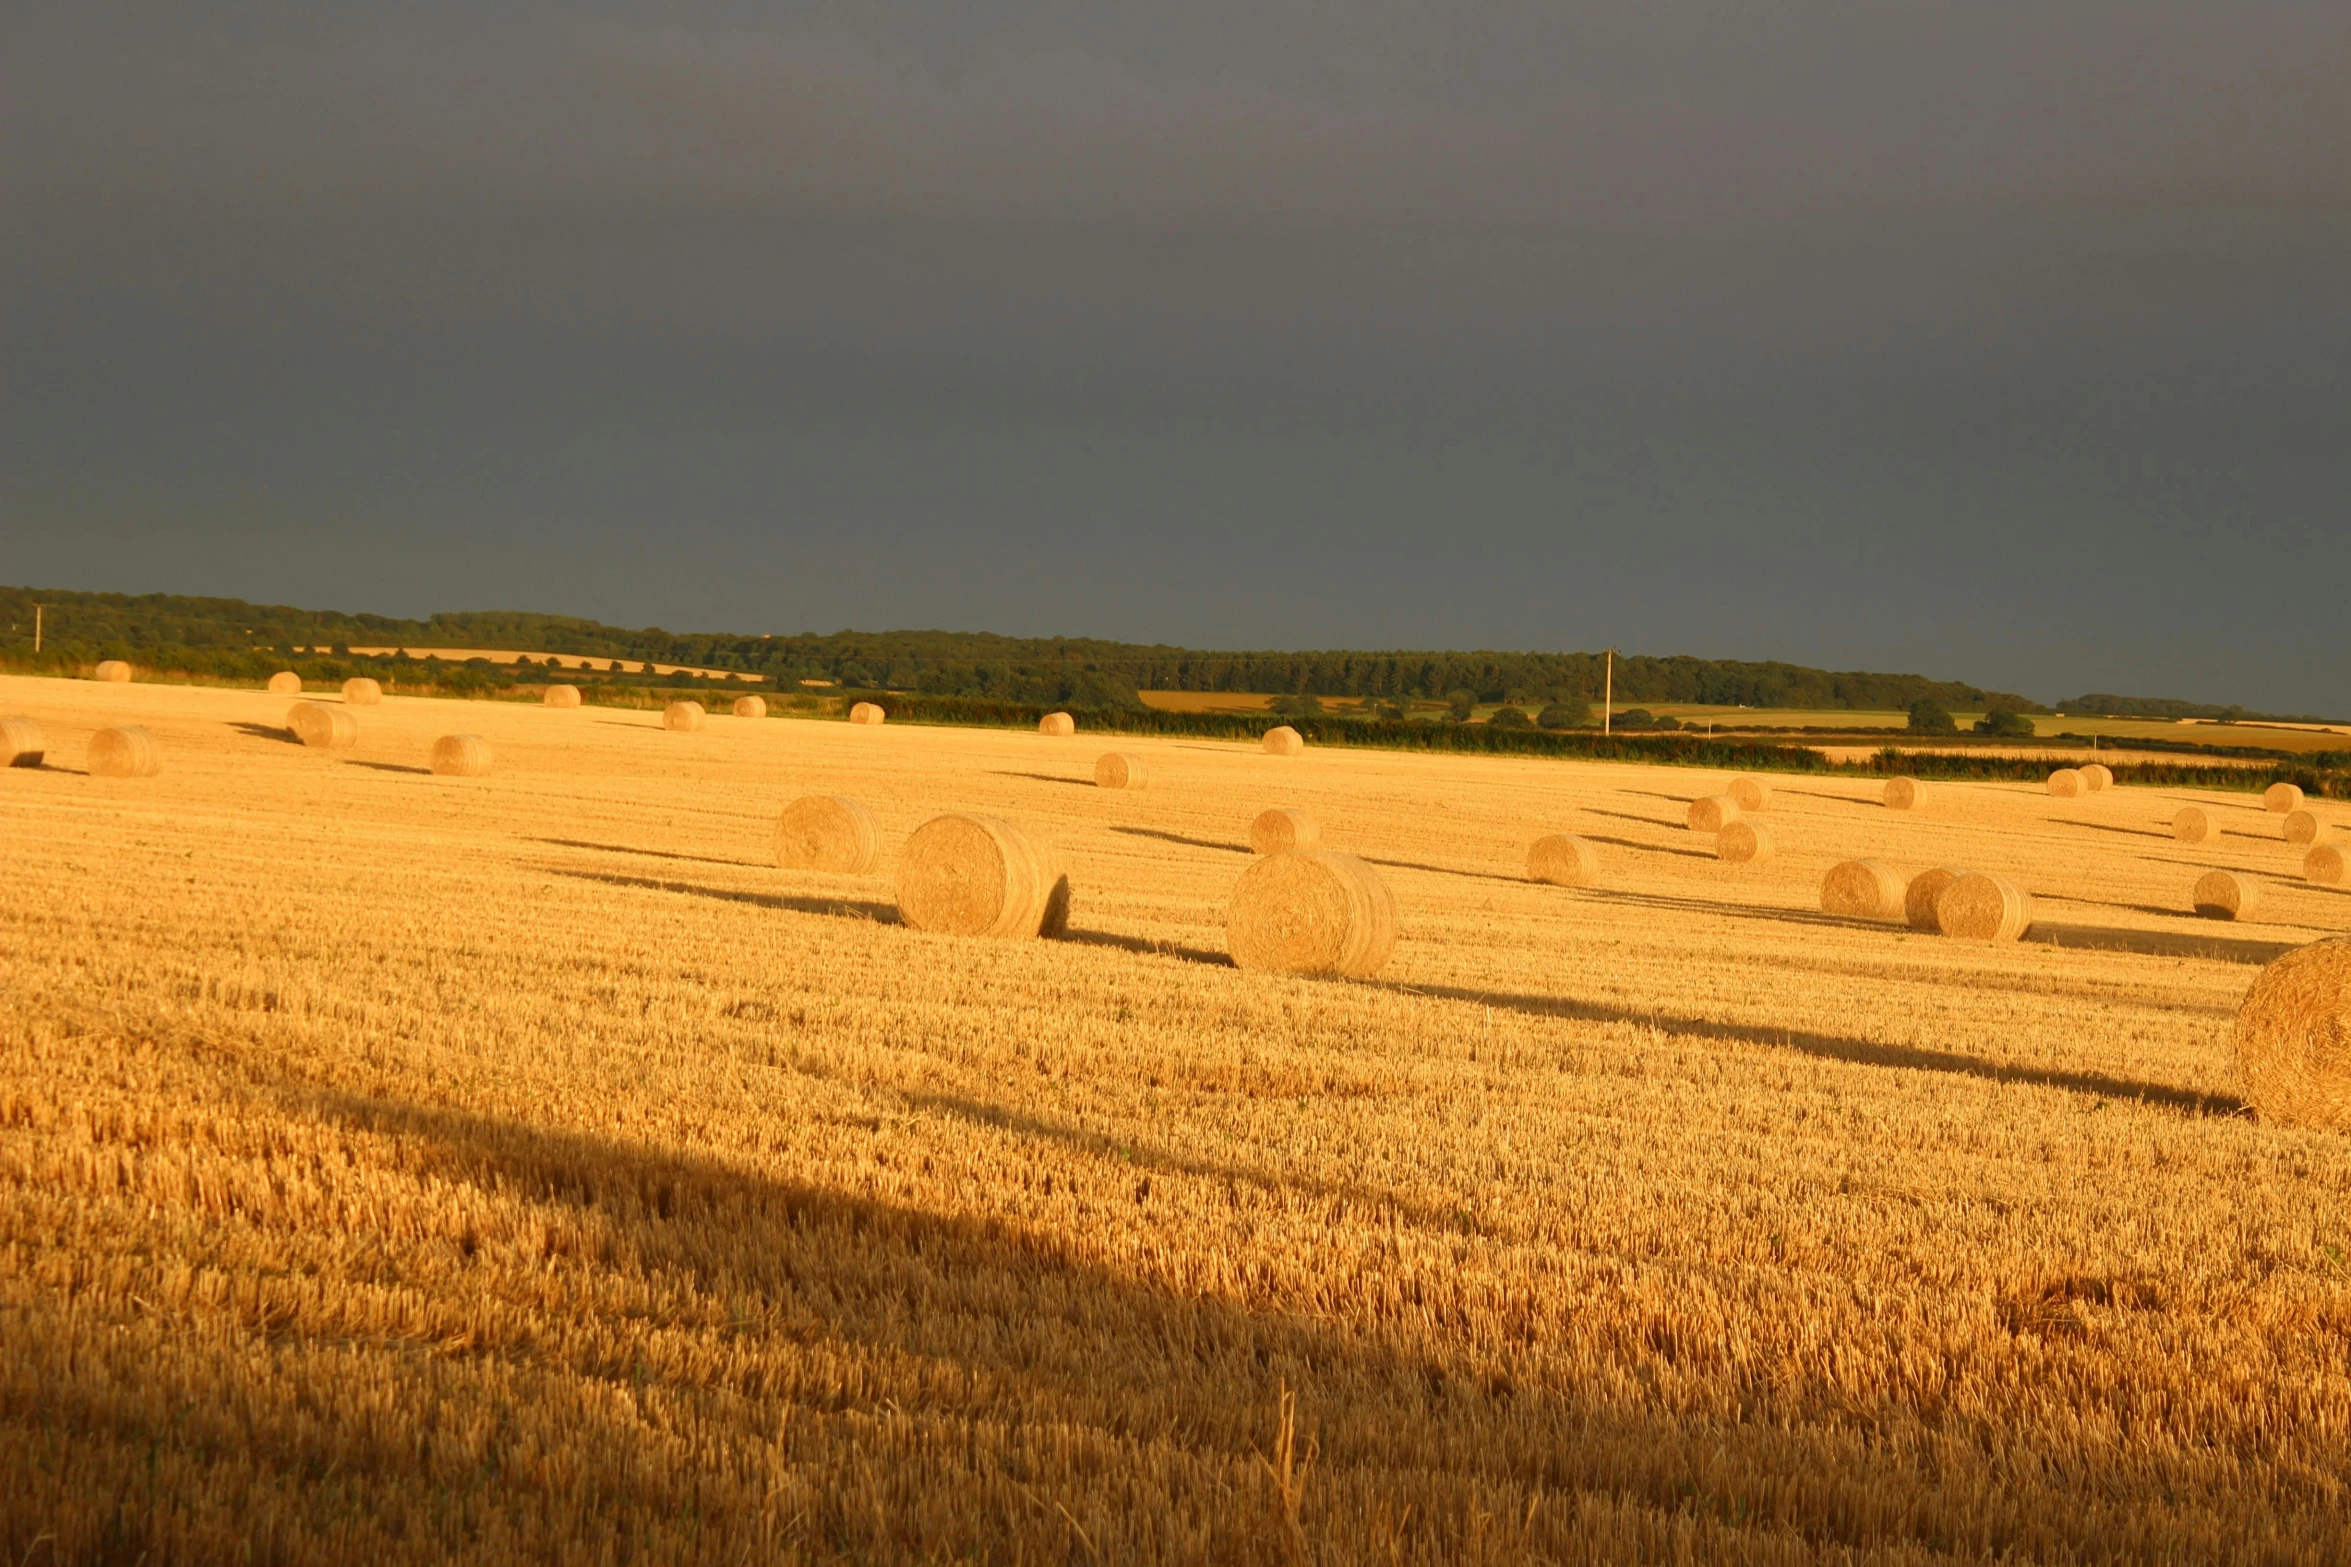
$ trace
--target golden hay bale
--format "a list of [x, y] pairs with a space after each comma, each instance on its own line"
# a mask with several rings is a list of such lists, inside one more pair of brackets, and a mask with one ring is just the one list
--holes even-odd
[[1596, 846], [1584, 838], [1569, 834], [1551, 834], [1536, 840], [1529, 851], [1528, 874], [1531, 880], [1565, 886], [1583, 885], [1596, 880], [1600, 869], [1600, 857]]
[[2260, 903], [2260, 885], [2249, 875], [2223, 870], [2205, 872], [2196, 882], [2192, 894], [2193, 909], [2201, 917], [2230, 920], [2248, 917]]
[[1066, 929], [1071, 891], [1054, 844], [1029, 829], [1003, 819], [974, 815], [946, 815], [922, 825], [907, 841], [899, 864], [897, 895], [901, 918], [912, 928], [950, 934], [1005, 937], [1057, 936]]
[[37, 724], [25, 716], [0, 720], [0, 767], [39, 768], [45, 757], [45, 739]]
[[806, 796], [791, 803], [781, 813], [774, 839], [776, 861], [780, 868], [854, 874], [872, 872], [881, 857], [879, 832], [868, 810], [856, 800], [834, 796]]
[[354, 745], [360, 735], [356, 716], [347, 708], [304, 701], [295, 703], [288, 709], [287, 728], [304, 746], [314, 748], [342, 748]]
[[2316, 814], [2306, 809], [2298, 809], [2284, 816], [2283, 835], [2286, 842], [2294, 844], [2311, 844], [2317, 842], [2322, 832], [2322, 824]]
[[1749, 863], [1770, 859], [1774, 852], [1774, 844], [1768, 829], [1762, 824], [1739, 819], [1726, 822], [1717, 838], [1717, 859], [1726, 863]]
[[435, 775], [470, 777], [487, 776], [492, 770], [491, 748], [486, 739], [477, 735], [459, 734], [441, 737], [434, 743], [429, 766]]
[[1246, 970], [1367, 978], [1377, 973], [1391, 955], [1398, 936], [1397, 910], [1389, 892], [1373, 868], [1352, 856], [1323, 850], [1293, 850], [1261, 857], [1243, 873], [1233, 892], [1228, 914], [1228, 948], [1237, 966]]
[[2078, 797], [2086, 792], [2088, 786], [2080, 770], [2071, 767], [2054, 770], [2048, 776], [2046, 782], [2047, 792], [2052, 796], [2064, 798]]
[[681, 700], [667, 704], [663, 712], [663, 725], [666, 729], [683, 732], [698, 731], [703, 727], [706, 713], [699, 701]]
[[1724, 791], [1738, 806], [1742, 812], [1762, 812], [1769, 808], [1771, 791], [1767, 784], [1751, 776], [1741, 776], [1732, 780]]
[[342, 688], [342, 700], [349, 705], [378, 705], [382, 699], [382, 692], [379, 683], [371, 678], [357, 677], [344, 681]]
[[152, 735], [142, 726], [102, 729], [91, 738], [87, 755], [86, 769], [92, 776], [139, 777], [155, 776], [160, 770], [159, 751]]
[[860, 701], [852, 706], [848, 716], [851, 723], [856, 725], [877, 726], [885, 723], [886, 713], [879, 705], [870, 702]]
[[563, 709], [576, 709], [582, 705], [582, 692], [578, 686], [567, 684], [551, 684], [543, 691], [543, 702], [547, 707]]
[[2104, 764], [2092, 763], [2079, 768], [2086, 792], [2101, 792], [2113, 787], [2113, 773]]
[[1304, 737], [1293, 727], [1282, 724], [1266, 731], [1262, 740], [1262, 747], [1269, 754], [1288, 756], [1300, 754], [1305, 747]]
[[1249, 835], [1252, 852], [1267, 855], [1294, 850], [1312, 850], [1319, 844], [1319, 824], [1312, 816], [1301, 810], [1275, 808], [1261, 812], [1252, 822]]
[[2304, 861], [2304, 873], [2307, 880], [2314, 883], [2338, 885], [2351, 880], [2351, 850], [2339, 843], [2321, 843], [2309, 850]]
[[1043, 716], [1039, 724], [1039, 733], [1050, 736], [1065, 737], [1073, 735], [1076, 731], [1075, 719], [1069, 713], [1056, 711]]
[[2190, 804], [2176, 813], [2173, 822], [2173, 834], [2177, 840], [2190, 843], [2202, 843], [2213, 837], [2215, 830], [2211, 815], [2204, 809]]
[[1145, 786], [1147, 775], [1144, 757], [1131, 753], [1112, 752], [1101, 755], [1095, 764], [1094, 775], [1097, 786], [1108, 789], [1138, 789]]
[[2265, 809], [2272, 814], [2287, 814], [2302, 808], [2304, 804], [2304, 795], [2299, 785], [2281, 782], [2273, 784], [2266, 789], [2263, 796]]
[[1690, 804], [1685, 821], [1690, 830], [1702, 832], [1719, 832], [1729, 823], [1738, 819], [1742, 813], [1736, 801], [1727, 795], [1699, 797]]
[[291, 670], [282, 670], [270, 675], [266, 688], [269, 693], [277, 695], [299, 695], [304, 687], [300, 674]]
[[2006, 878], [1970, 871], [1959, 876], [1941, 891], [1935, 902], [1935, 928], [1946, 937], [1987, 942], [2006, 942], [2020, 939], [2032, 922], [2033, 906], [2029, 893]]
[[2248, 1097], [2263, 1119], [2333, 1130], [2351, 1130], [2351, 939], [2335, 938], [2301, 947], [2274, 960], [2258, 975], [2237, 1015], [2234, 1043], [2237, 1066]]
[[744, 718], [763, 718], [767, 715], [768, 707], [764, 698], [757, 695], [745, 695], [735, 698], [732, 704], [733, 716]]
[[1823, 879], [1820, 904], [1824, 913], [1845, 917], [1878, 920], [1899, 920], [1905, 917], [1906, 885], [1902, 878], [1880, 862], [1866, 859], [1844, 862], [1832, 868]]
[[1886, 808], [1898, 810], [1909, 810], [1917, 808], [1922, 802], [1924, 791], [1922, 782], [1914, 777], [1898, 776], [1888, 780], [1884, 788], [1883, 801]]
[[102, 682], [121, 683], [130, 681], [132, 677], [132, 668], [127, 662], [119, 660], [106, 660], [98, 662], [94, 670], [94, 678]]
[[1921, 872], [1910, 880], [1904, 894], [1902, 915], [1912, 929], [1939, 933], [1938, 900], [1943, 891], [1968, 873], [1963, 868], [1944, 866]]

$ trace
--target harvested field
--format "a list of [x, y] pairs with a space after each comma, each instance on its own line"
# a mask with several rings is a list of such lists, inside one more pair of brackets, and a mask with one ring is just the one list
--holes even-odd
[[[1556, 1562], [2312, 1561], [2351, 1560], [2351, 1137], [2258, 1123], [2238, 1103], [2230, 1020], [2265, 958], [2351, 926], [2351, 892], [2311, 883], [2254, 796], [2129, 787], [2058, 801], [2035, 783], [1937, 783], [1930, 813], [1883, 810], [1879, 780], [1772, 777], [1774, 859], [1726, 868], [1681, 823], [1727, 773], [1137, 737], [1149, 790], [1092, 788], [1092, 755], [1018, 732], [785, 720], [665, 733], [658, 713], [386, 697], [349, 751], [289, 744], [282, 697], [206, 688], [0, 678], [0, 712], [39, 724], [52, 766], [0, 773], [0, 1560], [164, 1561]], [[1395, 898], [1403, 936], [1376, 981], [1310, 980], [1228, 967], [1224, 924], [1254, 816], [1273, 805], [1310, 811], [1326, 848], [1370, 861]], [[1031, 823], [1055, 842], [1075, 889], [1066, 940], [929, 936], [896, 923], [891, 889], [908, 833], [950, 810]], [[1823, 874], [1863, 856], [1905, 875], [1946, 863], [2016, 879], [2041, 921], [2020, 944], [1973, 945], [1819, 911]], [[777, 812], [810, 792], [864, 801], [883, 843], [868, 875], [778, 869]], [[147, 727], [170, 760], [157, 778], [90, 778], [73, 769], [95, 730]], [[1602, 846], [1607, 874], [1577, 889], [1528, 881], [1527, 844], [1563, 830]], [[2251, 919], [2198, 921], [2182, 894], [2215, 867], [2264, 878]], [[459, 789], [422, 775], [433, 738], [481, 734], [498, 770]], [[2220, 829], [2191, 848], [2169, 826], [2191, 802]]]

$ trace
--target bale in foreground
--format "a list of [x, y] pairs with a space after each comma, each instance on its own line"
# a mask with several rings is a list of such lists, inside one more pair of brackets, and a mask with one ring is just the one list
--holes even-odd
[[2266, 789], [2263, 797], [2265, 809], [2270, 813], [2283, 815], [2301, 809], [2305, 802], [2303, 790], [2297, 785], [2286, 782], [2273, 783]]
[[1237, 966], [1245, 970], [1367, 978], [1375, 975], [1391, 955], [1399, 932], [1395, 902], [1374, 869], [1354, 857], [1330, 851], [1300, 850], [1272, 854], [1254, 862], [1236, 884], [1228, 913], [1228, 948]]
[[1899, 920], [1904, 919], [1907, 887], [1903, 879], [1879, 861], [1863, 859], [1843, 862], [1825, 874], [1821, 891], [1822, 912], [1842, 917], [1878, 920]]
[[2086, 792], [2102, 792], [2113, 787], [2113, 772], [2100, 762], [2083, 765], [2080, 769]]
[[1743, 775], [1732, 780], [1724, 791], [1744, 812], [1762, 812], [1770, 807], [1770, 787], [1758, 778]]
[[807, 796], [791, 802], [780, 815], [774, 839], [775, 860], [780, 868], [854, 874], [872, 872], [880, 858], [880, 836], [872, 816], [859, 801], [840, 796]]
[[2334, 938], [2302, 947], [2277, 958], [2258, 975], [2237, 1015], [2234, 1044], [2237, 1067], [2248, 1097], [2264, 1120], [2351, 1132], [2351, 940]]
[[1311, 850], [1319, 845], [1319, 825], [1316, 819], [1304, 811], [1274, 807], [1260, 813], [1252, 821], [1249, 834], [1251, 851], [1262, 856], [1293, 850]]
[[2075, 768], [2061, 768], [2051, 772], [2046, 779], [2046, 790], [2051, 796], [2065, 798], [2077, 797], [2085, 793], [2088, 786], [2080, 770]]
[[2249, 916], [2259, 903], [2259, 884], [2249, 876], [2224, 870], [2207, 871], [2197, 880], [2192, 892], [2192, 904], [2197, 915], [2207, 918], [2233, 920]]
[[1966, 940], [2006, 943], [2020, 939], [2032, 921], [2032, 902], [2029, 894], [2007, 878], [1972, 872], [1959, 877], [1942, 890], [1936, 901], [1936, 928], [1945, 936]]
[[299, 695], [303, 688], [303, 681], [297, 672], [290, 670], [282, 670], [272, 674], [268, 679], [266, 688], [269, 693], [279, 695]]
[[1944, 890], [1968, 874], [1963, 868], [1944, 866], [1923, 871], [1911, 879], [1905, 891], [1903, 906], [1904, 919], [1911, 928], [1929, 933], [1940, 933], [1938, 901]]
[[732, 705], [732, 715], [742, 718], [765, 718], [768, 710], [765, 699], [757, 695], [746, 695], [735, 698]]
[[2306, 879], [2315, 884], [2340, 885], [2351, 880], [2351, 851], [2341, 844], [2323, 843], [2313, 847], [2304, 858], [2304, 872]]
[[1109, 789], [1138, 789], [1144, 787], [1147, 775], [1144, 759], [1138, 754], [1117, 752], [1100, 755], [1095, 765], [1094, 775], [1097, 786]]
[[347, 708], [304, 701], [295, 703], [288, 709], [287, 726], [295, 738], [307, 748], [342, 748], [355, 745], [360, 730], [355, 715]]
[[2315, 843], [2321, 835], [2322, 824], [2317, 816], [2308, 809], [2298, 809], [2284, 816], [2283, 835], [2286, 842], [2305, 845]]
[[1261, 746], [1267, 753], [1287, 756], [1300, 754], [1305, 746], [1304, 738], [1294, 727], [1283, 725], [1267, 730], [1263, 737]]
[[45, 756], [45, 739], [37, 724], [25, 716], [0, 720], [0, 766], [22, 768], [37, 768], [42, 766]]
[[1896, 777], [1888, 780], [1883, 793], [1883, 803], [1887, 808], [1897, 810], [1910, 810], [1919, 807], [1923, 797], [1923, 785], [1918, 779], [1907, 777]]
[[1686, 814], [1686, 824], [1690, 830], [1701, 832], [1718, 832], [1742, 814], [1737, 802], [1727, 795], [1699, 797], [1691, 803]]
[[1748, 863], [1766, 860], [1774, 856], [1775, 846], [1769, 830], [1762, 824], [1741, 819], [1727, 822], [1718, 836], [1716, 844], [1718, 860], [1727, 863]]
[[2173, 835], [2178, 841], [2190, 843], [2206, 843], [2214, 834], [2214, 826], [2209, 812], [2200, 807], [2189, 805], [2177, 812], [2173, 820]]
[[138, 777], [155, 776], [160, 770], [159, 752], [151, 733], [143, 727], [124, 727], [101, 730], [90, 741], [86, 764], [88, 772], [93, 776]]
[[94, 678], [102, 682], [113, 683], [127, 683], [132, 677], [132, 668], [127, 662], [120, 660], [104, 660], [96, 664], [93, 672]]
[[543, 691], [543, 704], [552, 708], [575, 709], [581, 706], [582, 694], [578, 686], [567, 684], [550, 684]]
[[1050, 736], [1065, 737], [1074, 735], [1076, 728], [1074, 717], [1070, 713], [1057, 711], [1044, 715], [1039, 724], [1039, 733]]
[[897, 895], [901, 918], [913, 929], [949, 934], [1004, 937], [1057, 936], [1066, 929], [1071, 891], [1053, 843], [1028, 828], [1002, 819], [975, 815], [946, 815], [924, 824], [907, 842], [900, 861]]
[[380, 684], [372, 678], [355, 677], [345, 681], [342, 687], [342, 700], [348, 705], [379, 705], [382, 699]]
[[1536, 840], [1529, 850], [1528, 871], [1529, 879], [1554, 885], [1571, 886], [1588, 884], [1597, 878], [1600, 866], [1598, 849], [1586, 839], [1570, 834], [1550, 834]]
[[490, 745], [484, 737], [470, 734], [455, 734], [441, 737], [434, 743], [429, 766], [435, 775], [472, 777], [488, 775], [492, 770], [492, 757]]
[[698, 701], [681, 700], [668, 703], [663, 712], [663, 725], [665, 729], [683, 732], [698, 731], [703, 727], [707, 712]]
[[861, 701], [851, 707], [848, 717], [852, 724], [867, 726], [877, 726], [885, 723], [886, 713], [880, 706], [871, 702]]

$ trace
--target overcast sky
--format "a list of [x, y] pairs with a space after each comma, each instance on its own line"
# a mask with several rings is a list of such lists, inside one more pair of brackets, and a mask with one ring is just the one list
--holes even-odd
[[2056, 697], [2096, 688], [2351, 713], [2351, 4], [2153, 0], [1654, 0], [1638, 6], [1450, 0], [583, 5], [13, 5], [0, 20], [0, 581], [138, 591], [190, 591], [385, 613], [522, 607], [683, 629], [959, 628], [1247, 647], [1623, 648], [1925, 672]]

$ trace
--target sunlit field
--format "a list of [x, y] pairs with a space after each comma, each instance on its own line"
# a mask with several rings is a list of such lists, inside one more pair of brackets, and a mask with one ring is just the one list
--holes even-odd
[[[1616, 1562], [2345, 1561], [2351, 1551], [2351, 1139], [2262, 1125], [2241, 1106], [2227, 1048], [2231, 1016], [2261, 962], [2351, 924], [2351, 892], [2309, 885], [2257, 796], [2129, 789], [2058, 801], [2031, 784], [1943, 785], [1919, 813], [1888, 812], [1863, 780], [1778, 778], [1770, 862], [1727, 868], [1682, 818], [1721, 773], [1336, 749], [1277, 759], [1244, 744], [727, 717], [675, 734], [650, 713], [396, 698], [361, 710], [355, 751], [308, 752], [282, 737], [287, 699], [218, 689], [0, 679], [0, 712], [41, 723], [50, 766], [0, 773], [0, 1561]], [[1388, 880], [1404, 937], [1375, 981], [1297, 980], [1230, 968], [1222, 922], [1253, 814], [1300, 806]], [[1059, 843], [1075, 889], [1069, 940], [958, 940], [897, 925], [890, 868], [908, 833], [949, 809], [1011, 815]], [[1822, 873], [1855, 856], [2005, 872], [2040, 900], [2027, 941], [1979, 947], [1819, 913]], [[769, 838], [784, 803], [820, 791], [866, 801], [884, 831], [879, 873], [838, 878], [775, 869]], [[1564, 890], [1525, 879], [1527, 845], [1547, 830], [1586, 834], [1607, 856], [1599, 886]], [[2187, 913], [2190, 885], [2214, 865], [2268, 879], [2260, 922], [2215, 925]], [[90, 733], [129, 722], [157, 735], [159, 777], [84, 776]], [[486, 736], [491, 777], [430, 776], [436, 736]], [[1112, 746], [1147, 757], [1147, 790], [1094, 789], [1092, 760]], [[2166, 824], [2191, 799], [2225, 821], [2217, 844], [2176, 844]]]

